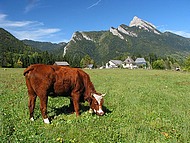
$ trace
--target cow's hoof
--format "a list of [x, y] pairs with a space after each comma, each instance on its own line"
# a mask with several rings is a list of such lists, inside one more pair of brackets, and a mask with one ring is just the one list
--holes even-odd
[[34, 120], [33, 116], [32, 118], [30, 118], [31, 121], [35, 121]]
[[91, 115], [93, 112], [93, 111], [90, 107], [89, 112]]
[[49, 124], [50, 124], [50, 122], [48, 118], [46, 118], [45, 120], [44, 118], [44, 123]]

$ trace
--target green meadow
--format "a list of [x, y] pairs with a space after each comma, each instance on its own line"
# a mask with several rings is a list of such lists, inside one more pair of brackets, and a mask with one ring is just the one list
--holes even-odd
[[48, 114], [52, 121], [49, 125], [43, 123], [39, 107], [39, 99], [37, 99], [35, 111], [35, 121], [33, 122], [29, 120], [28, 99], [24, 76], [22, 74], [24, 69], [6, 69], [0, 68], [0, 142], [5, 143], [58, 143], [62, 142], [67, 143], [186, 143], [190, 142], [190, 73], [184, 72], [156, 70], [130, 70], [122, 69], [84, 70], [89, 74], [94, 85], [97, 91], [103, 93], [107, 93], [104, 99], [104, 109], [107, 113], [102, 117], [88, 113], [87, 103], [83, 103], [81, 110], [81, 116], [76, 118], [75, 114], [68, 114], [67, 110], [69, 103], [69, 99], [63, 97], [53, 98], [49, 97], [48, 106]]

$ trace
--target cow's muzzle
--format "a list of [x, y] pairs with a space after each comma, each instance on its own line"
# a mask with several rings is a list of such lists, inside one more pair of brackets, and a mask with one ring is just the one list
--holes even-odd
[[94, 108], [94, 112], [98, 115], [100, 116], [104, 115], [104, 111], [102, 109], [96, 110]]

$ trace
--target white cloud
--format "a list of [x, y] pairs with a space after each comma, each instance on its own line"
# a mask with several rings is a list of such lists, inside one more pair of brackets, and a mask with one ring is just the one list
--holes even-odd
[[23, 12], [27, 13], [31, 11], [33, 9], [39, 5], [38, 1], [39, 3], [39, 0], [29, 0], [29, 2], [27, 6], [25, 7], [25, 11]]
[[16, 28], [20, 27], [23, 27], [28, 26], [35, 23], [36, 22], [28, 21], [13, 21], [15, 22], [9, 21], [4, 21], [4, 22], [0, 24], [1, 27], [16, 27], [14, 28], [18, 27]]
[[181, 36], [188, 38], [190, 38], [190, 32], [181, 31], [171, 30], [165, 30], [170, 32], [173, 33], [174, 33]]
[[98, 5], [101, 1], [102, 0], [98, 0], [98, 1], [87, 8], [88, 9], [92, 8], [93, 7]]
[[170, 32], [184, 37], [189, 38], [190, 38], [190, 32], [188, 32], [185, 30], [168, 30], [168, 28], [165, 28], [169, 26], [165, 25], [160, 25], [155, 27], [159, 28], [157, 29], [160, 30], [162, 32]]
[[44, 24], [36, 21], [13, 21], [7, 20], [7, 15], [3, 14], [0, 13], [0, 27], [12, 28], [16, 27], [14, 28], [24, 27], [32, 25], [42, 25]]
[[34, 21], [12, 21], [7, 19], [7, 15], [5, 14], [1, 14], [0, 12], [0, 27], [4, 28], [5, 29], [12, 34], [17, 38], [21, 40], [26, 39], [40, 41], [46, 41], [55, 42], [54, 39], [56, 39], [56, 41], [62, 41], [57, 39], [59, 39], [61, 34], [58, 32], [61, 32], [61, 29], [57, 28], [46, 28], [44, 24], [42, 22]]
[[0, 12], [0, 21], [2, 18], [2, 20], [6, 18], [7, 15], [5, 14], [1, 14]]
[[52, 28], [47, 29], [49, 28], [47, 28], [43, 28], [45, 29], [38, 29], [30, 31], [23, 31], [25, 30], [21, 31], [12, 31], [13, 36], [14, 35], [16, 35], [17, 38], [21, 40], [25, 39], [38, 40], [36, 41], [43, 40], [44, 37], [49, 38], [54, 36], [54, 32], [55, 33], [60, 31], [60, 29]]

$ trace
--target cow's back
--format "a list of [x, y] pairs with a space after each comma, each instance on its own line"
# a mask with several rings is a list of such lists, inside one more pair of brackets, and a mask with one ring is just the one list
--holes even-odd
[[81, 76], [79, 75], [78, 70], [77, 68], [63, 67], [61, 67], [61, 68], [55, 71], [55, 75], [54, 92], [57, 94], [68, 95], [68, 97], [71, 93], [72, 92], [77, 92], [82, 93], [84, 88], [83, 80]]

